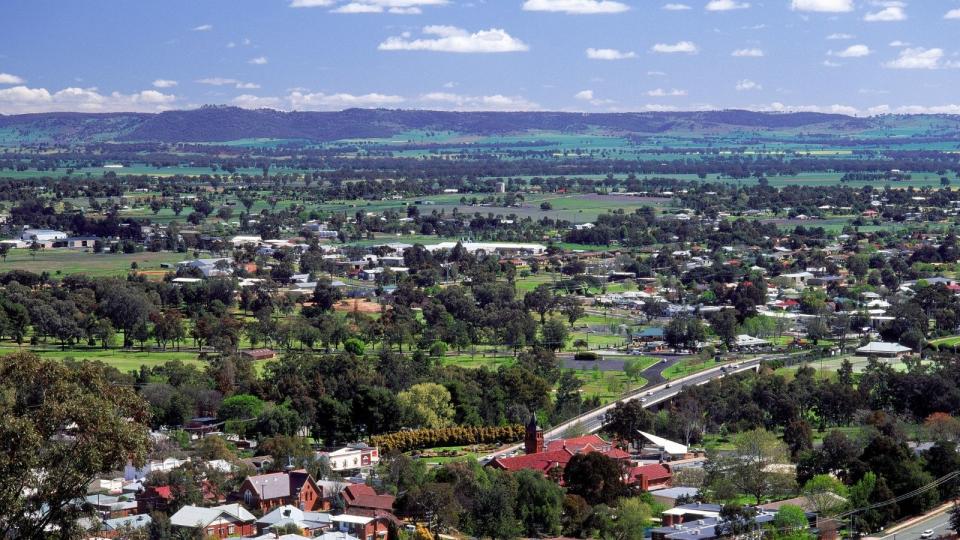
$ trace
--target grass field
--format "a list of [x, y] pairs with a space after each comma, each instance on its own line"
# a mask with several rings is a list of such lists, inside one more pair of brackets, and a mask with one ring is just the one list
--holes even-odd
[[89, 276], [123, 276], [130, 272], [132, 263], [137, 263], [138, 271], [150, 273], [165, 272], [169, 270], [160, 268], [162, 263], [174, 263], [192, 258], [190, 254], [167, 252], [147, 252], [127, 254], [94, 253], [60, 248], [58, 249], [46, 249], [32, 254], [30, 249], [11, 249], [5, 261], [0, 261], [0, 271], [23, 270], [39, 273], [46, 271], [52, 275], [85, 274]]
[[670, 380], [684, 377], [719, 365], [718, 363], [711, 359], [704, 361], [697, 357], [692, 357], [679, 361], [666, 369], [661, 373], [665, 379]]
[[[204, 363], [198, 359], [196, 352], [178, 352], [174, 351], [160, 352], [144, 352], [114, 349], [106, 350], [95, 348], [75, 348], [64, 351], [54, 350], [33, 350], [32, 352], [44, 358], [62, 360], [69, 358], [79, 361], [100, 361], [123, 372], [136, 371], [142, 366], [154, 367], [176, 359], [186, 363], [200, 366]], [[19, 349], [3, 346], [0, 350], [0, 355], [15, 352]]]

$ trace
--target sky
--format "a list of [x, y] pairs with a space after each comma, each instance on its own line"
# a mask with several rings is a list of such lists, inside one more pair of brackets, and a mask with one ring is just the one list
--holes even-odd
[[58, 111], [106, 112], [123, 111], [153, 112], [217, 104], [285, 110], [339, 110], [352, 107], [451, 110], [537, 110], [603, 112], [725, 109], [738, 108], [766, 111], [816, 111], [863, 115], [933, 112], [960, 114], [960, 0], [145, 0], [4, 0], [4, 30], [0, 35], [0, 114]]

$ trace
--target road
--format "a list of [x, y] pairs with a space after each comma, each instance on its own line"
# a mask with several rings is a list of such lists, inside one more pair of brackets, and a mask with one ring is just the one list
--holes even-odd
[[930, 516], [893, 533], [883, 536], [878, 536], [882, 540], [918, 540], [923, 532], [927, 530], [933, 530], [934, 534], [934, 538], [941, 535], [949, 534], [951, 530], [949, 521], [950, 517], [949, 508], [946, 511]]
[[[684, 386], [704, 384], [730, 373], [736, 373], [754, 369], [764, 360], [776, 358], [780, 356], [764, 356], [738, 362], [736, 368], [729, 368], [730, 364], [713, 368], [682, 378], [676, 379], [667, 383], [648, 386], [622, 397], [620, 401], [629, 401], [641, 399], [646, 408], [668, 400], [678, 394]], [[557, 426], [544, 433], [544, 437], [547, 441], [561, 437], [563, 433], [572, 427], [576, 426], [586, 433], [593, 433], [600, 430], [603, 424], [606, 413], [615, 407], [616, 403], [612, 403], [603, 407], [591, 411]], [[484, 456], [483, 461], [505, 456], [515, 453], [521, 448], [521, 444], [503, 448], [491, 454]]]

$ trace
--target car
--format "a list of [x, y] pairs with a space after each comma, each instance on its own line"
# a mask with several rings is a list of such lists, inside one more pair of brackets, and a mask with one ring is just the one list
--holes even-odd
[[639, 401], [642, 403], [646, 402], [646, 398], [645, 397], [641, 397]]
[[653, 392], [652, 391], [648, 391], [646, 394], [646, 396], [652, 396]]
[[667, 383], [665, 386], [665, 388], [669, 388], [673, 385], [671, 383]]
[[920, 536], [921, 539], [929, 539], [934, 537], [934, 532], [931, 528], [927, 530], [923, 531]]

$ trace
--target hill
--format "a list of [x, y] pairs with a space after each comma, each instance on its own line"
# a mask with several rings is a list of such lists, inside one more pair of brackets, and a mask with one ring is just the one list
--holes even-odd
[[896, 116], [864, 118], [818, 113], [765, 113], [739, 110], [688, 112], [606, 113], [523, 112], [453, 112], [414, 110], [352, 109], [336, 112], [284, 112], [266, 109], [252, 110], [221, 106], [206, 106], [198, 109], [170, 111], [156, 114], [115, 113], [105, 114], [59, 113], [0, 116], [0, 145], [41, 143], [74, 144], [109, 141], [140, 142], [222, 142], [246, 139], [295, 139], [320, 142], [348, 139], [389, 137], [412, 130], [448, 131], [468, 135], [498, 135], [542, 131], [566, 133], [598, 133], [631, 136], [658, 135], [707, 136], [741, 132], [762, 135], [766, 133], [851, 137], [858, 136], [942, 136], [960, 131], [960, 116]]

